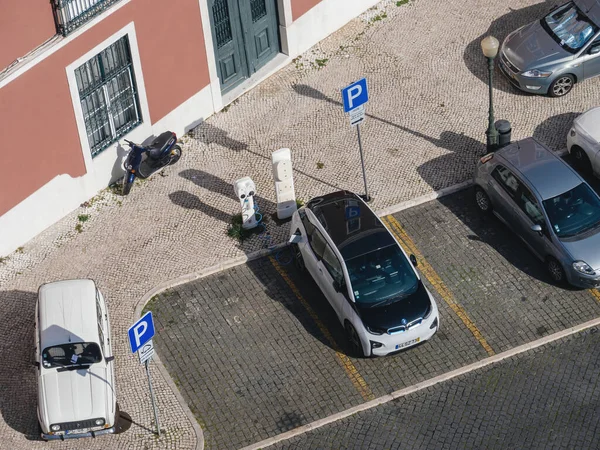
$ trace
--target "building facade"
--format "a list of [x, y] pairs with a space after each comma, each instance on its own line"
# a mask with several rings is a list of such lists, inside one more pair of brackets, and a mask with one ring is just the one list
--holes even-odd
[[118, 143], [124, 138], [140, 143], [168, 129], [182, 135], [377, 2], [373, 0], [54, 0], [3, 0], [4, 25], [0, 29], [0, 38], [5, 44], [0, 47], [0, 127], [3, 143], [0, 153], [0, 164], [4, 168], [0, 183], [0, 256], [5, 256], [54, 223], [123, 175], [121, 164], [126, 150]]

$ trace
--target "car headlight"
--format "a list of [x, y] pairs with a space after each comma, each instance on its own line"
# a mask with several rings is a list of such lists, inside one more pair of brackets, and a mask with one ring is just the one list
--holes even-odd
[[381, 335], [388, 330], [384, 330], [373, 327], [366, 325], [366, 328], [369, 333], [376, 335]]
[[52, 431], [59, 431], [60, 429], [60, 425], [54, 424], [56, 425], [52, 425], [51, 428]]
[[522, 73], [521, 75], [525, 77], [536, 78], [545, 78], [549, 77], [552, 73], [551, 71], [541, 71], [537, 69], [533, 69]]
[[584, 274], [589, 275], [594, 275], [596, 274], [594, 270], [588, 264], [583, 261], [577, 261], [573, 262], [572, 267], [577, 271]]
[[98, 426], [100, 426], [104, 425], [105, 421], [103, 418], [100, 418], [95, 420], [95, 424]]

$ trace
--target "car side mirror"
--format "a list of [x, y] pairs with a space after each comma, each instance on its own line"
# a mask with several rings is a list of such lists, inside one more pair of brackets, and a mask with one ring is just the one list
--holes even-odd
[[536, 232], [541, 235], [543, 234], [543, 232], [542, 228], [539, 224], [535, 224], [531, 226], [531, 230], [534, 232]]
[[418, 263], [416, 258], [414, 254], [410, 254], [409, 258], [414, 267], [417, 267], [418, 265]]
[[114, 356], [110, 356], [105, 358], [106, 362], [110, 362], [114, 360], [115, 358]]
[[291, 244], [297, 244], [301, 242], [302, 242], [302, 235], [299, 229], [297, 229], [291, 236], [289, 242]]
[[587, 53], [591, 55], [600, 53], [600, 44], [595, 44], [594, 46], [593, 44]]

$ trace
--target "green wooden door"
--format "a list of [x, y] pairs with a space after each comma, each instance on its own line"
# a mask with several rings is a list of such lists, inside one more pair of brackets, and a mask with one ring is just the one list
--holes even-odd
[[218, 73], [222, 91], [226, 92], [236, 86], [263, 66], [279, 52], [279, 42], [276, 5], [276, 0], [211, 0], [211, 21]]

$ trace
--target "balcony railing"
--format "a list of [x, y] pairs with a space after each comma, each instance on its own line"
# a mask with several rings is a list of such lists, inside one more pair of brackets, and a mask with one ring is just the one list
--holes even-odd
[[55, 20], [58, 33], [66, 36], [82, 25], [90, 20], [97, 15], [101, 13], [119, 0], [51, 0], [54, 12]]

